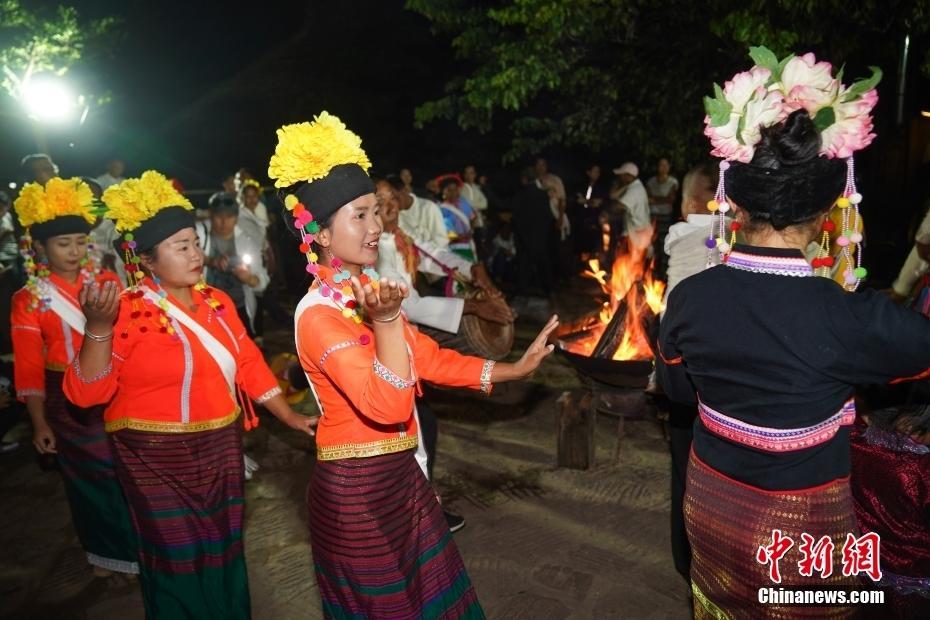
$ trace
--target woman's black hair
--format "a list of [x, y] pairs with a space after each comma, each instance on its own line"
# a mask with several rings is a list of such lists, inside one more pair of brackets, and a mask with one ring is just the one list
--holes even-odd
[[762, 138], [750, 163], [733, 162], [726, 175], [726, 193], [749, 214], [751, 220], [766, 222], [777, 230], [810, 221], [828, 210], [840, 196], [845, 185], [846, 164], [843, 160], [820, 157], [821, 136], [806, 110], [797, 110], [789, 115], [785, 122], [762, 130]]
[[382, 180], [389, 184], [394, 190], [399, 191], [406, 191], [406, 186], [399, 176], [390, 174], [392, 175], [388, 175]]
[[459, 186], [460, 184], [458, 180], [455, 177], [450, 176], [443, 178], [440, 182], [440, 191], [444, 190], [447, 186], [454, 185]]

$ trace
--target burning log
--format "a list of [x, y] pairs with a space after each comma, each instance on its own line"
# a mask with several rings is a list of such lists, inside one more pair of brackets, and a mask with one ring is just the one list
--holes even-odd
[[[627, 295], [618, 305], [605, 330], [594, 349], [592, 356], [607, 359], [612, 359], [622, 344], [625, 337], [629, 337], [631, 329], [630, 321], [639, 321], [643, 328], [643, 333], [648, 334], [647, 326], [655, 317], [647, 301], [645, 285], [642, 280], [637, 280], [633, 286], [632, 295]], [[631, 301], [636, 305], [631, 313], [630, 305]]]
[[565, 349], [575, 354], [613, 361], [646, 360], [655, 356], [654, 335], [658, 314], [663, 308], [664, 283], [652, 278], [652, 264], [647, 262], [642, 252], [630, 251], [625, 253], [619, 253], [610, 268], [609, 276], [596, 259], [589, 260], [589, 268], [582, 274], [597, 281], [607, 298], [593, 321], [583, 319], [559, 332], [559, 338]]
[[605, 329], [593, 350], [592, 357], [596, 357], [606, 359], [611, 359], [619, 347], [624, 337], [628, 307], [627, 299], [622, 299], [618, 305]]
[[658, 349], [659, 319], [659, 314], [653, 311], [651, 307], [647, 305], [646, 310], [641, 316], [641, 320], [642, 332], [645, 336], [650, 349], [652, 352], [652, 358], [658, 358]]
[[564, 342], [569, 343], [585, 338], [589, 337], [592, 330], [599, 326], [599, 321], [597, 315], [589, 315], [573, 323], [565, 325], [566, 326], [558, 331], [558, 339]]

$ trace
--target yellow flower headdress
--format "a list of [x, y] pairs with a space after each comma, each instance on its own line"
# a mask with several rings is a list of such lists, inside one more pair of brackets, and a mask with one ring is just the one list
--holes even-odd
[[170, 181], [162, 174], [156, 171], [150, 170], [143, 173], [140, 178], [131, 178], [110, 187], [104, 192], [102, 199], [107, 208], [106, 216], [114, 221], [117, 232], [125, 232], [134, 230], [164, 209], [171, 207], [180, 207], [186, 210], [193, 210], [193, 206], [188, 199], [178, 192]]
[[[194, 226], [193, 206], [164, 175], [150, 169], [137, 178], [131, 178], [109, 188], [104, 192], [102, 199], [107, 208], [106, 216], [114, 221], [116, 230], [122, 233], [122, 239], [117, 241], [117, 249], [122, 251], [128, 282], [128, 296], [132, 307], [131, 320], [119, 337], [126, 339], [132, 326], [137, 325], [140, 332], [147, 332], [149, 328], [146, 323], [153, 322], [159, 332], [176, 336], [175, 324], [169, 319], [167, 293], [160, 287], [158, 277], [152, 274], [155, 291], [159, 296], [156, 313], [146, 310], [143, 300], [144, 292], [139, 286], [145, 278], [139, 254], [151, 249], [159, 243], [182, 229]], [[199, 291], [210, 308], [220, 314], [225, 311], [224, 305], [212, 296], [212, 289], [202, 281], [193, 287]]]
[[[268, 173], [276, 188], [290, 188], [286, 195], [280, 195], [285, 207], [293, 218], [293, 226], [301, 240], [300, 250], [308, 259], [307, 271], [319, 280], [318, 255], [312, 250], [316, 236], [332, 215], [344, 205], [361, 196], [374, 192], [374, 186], [367, 173], [371, 164], [361, 145], [361, 138], [347, 128], [341, 120], [324, 110], [310, 122], [288, 125], [277, 130], [278, 143], [269, 163]], [[334, 290], [326, 283], [320, 282], [323, 295], [330, 296], [342, 309], [343, 315], [357, 323], [361, 322], [348, 282], [350, 273], [343, 269], [333, 276], [337, 287], [341, 284], [341, 290]], [[363, 269], [362, 282], [377, 285], [378, 275], [371, 266]], [[337, 271], [342, 267], [339, 259], [334, 257], [329, 264]], [[339, 300], [348, 299], [344, 304]]]
[[20, 222], [25, 229], [37, 224], [42, 224], [62, 216], [79, 216], [92, 225], [95, 220], [93, 209], [94, 198], [90, 186], [80, 178], [63, 179], [56, 177], [49, 180], [44, 187], [37, 183], [29, 183], [24, 186], [14, 203], [14, 209]]
[[278, 143], [269, 163], [268, 176], [275, 180], [275, 187], [280, 188], [288, 187], [300, 182], [310, 182], [326, 177], [335, 166], [343, 164], [357, 164], [366, 171], [370, 168], [371, 164], [361, 145], [361, 138], [347, 128], [339, 118], [323, 111], [310, 122], [286, 125], [277, 130]]
[[[52, 236], [89, 233], [96, 218], [94, 211], [94, 198], [90, 186], [80, 178], [64, 179], [55, 176], [43, 186], [37, 183], [27, 183], [14, 203], [14, 210], [25, 231], [20, 243], [20, 252], [23, 258], [26, 277], [25, 288], [33, 294], [28, 309], [47, 311], [51, 302], [47, 286], [42, 283], [51, 275], [48, 265], [42, 260], [38, 260], [33, 244], [33, 239], [44, 241]], [[81, 269], [86, 280], [94, 278], [97, 270], [89, 252], [81, 261]], [[88, 244], [89, 251], [94, 245]]]
[[107, 208], [106, 217], [114, 221], [116, 230], [124, 235], [117, 241], [118, 249], [122, 251], [130, 289], [145, 277], [137, 253], [148, 250], [165, 238], [188, 226], [193, 226], [193, 206], [164, 175], [156, 171], [150, 170], [145, 172], [138, 178], [131, 178], [110, 187], [104, 192], [102, 199]]

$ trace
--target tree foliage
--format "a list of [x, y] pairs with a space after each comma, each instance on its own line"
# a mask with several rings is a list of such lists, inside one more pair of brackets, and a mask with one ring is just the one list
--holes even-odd
[[450, 37], [453, 48], [466, 70], [448, 80], [443, 97], [421, 104], [415, 115], [419, 126], [438, 119], [453, 119], [463, 128], [484, 132], [507, 125], [513, 137], [507, 160], [543, 149], [550, 145], [583, 146], [595, 151], [620, 147], [631, 155], [652, 160], [665, 153], [681, 166], [706, 152], [706, 141], [701, 134], [702, 96], [710, 92], [712, 83], [748, 66], [747, 50], [750, 45], [765, 45], [778, 54], [813, 51], [838, 63], [862, 58], [861, 65], [882, 65], [892, 74], [905, 32], [911, 34], [918, 61], [930, 76], [930, 55], [926, 44], [930, 27], [930, 4], [923, 0], [865, 0], [857, 4], [832, 0], [710, 0], [704, 4], [685, 0], [492, 0], [407, 0], [407, 8], [428, 17], [437, 33]]
[[68, 6], [59, 6], [49, 10], [27, 8], [18, 0], [0, 0], [0, 66], [2, 70], [2, 87], [11, 97], [16, 98], [20, 87], [34, 75], [41, 73], [64, 75], [86, 56], [88, 49], [110, 36], [118, 20], [112, 17], [94, 20], [82, 20], [76, 8]]

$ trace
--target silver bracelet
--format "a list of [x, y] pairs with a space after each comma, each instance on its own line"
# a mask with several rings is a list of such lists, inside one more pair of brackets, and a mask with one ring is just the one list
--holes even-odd
[[402, 309], [398, 308], [397, 312], [389, 318], [385, 319], [373, 318], [371, 319], [375, 322], [384, 323], [388, 323], [392, 322], [398, 318], [401, 314], [401, 310]]
[[113, 330], [108, 334], [101, 336], [91, 333], [85, 326], [84, 335], [91, 340], [97, 342], [105, 342], [113, 338]]

